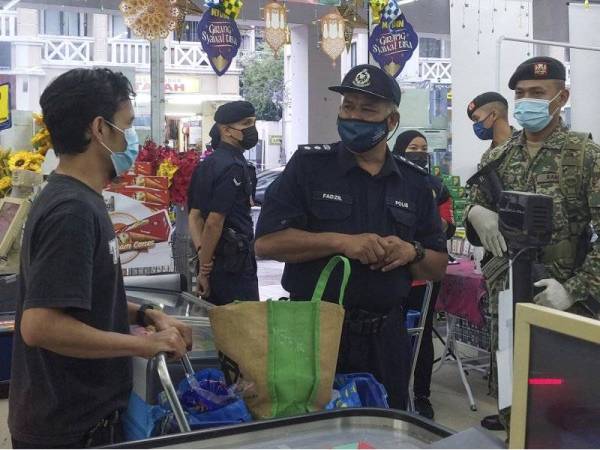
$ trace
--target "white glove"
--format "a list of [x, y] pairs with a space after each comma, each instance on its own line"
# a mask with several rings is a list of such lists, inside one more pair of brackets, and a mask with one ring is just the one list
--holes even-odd
[[504, 238], [499, 230], [498, 221], [499, 223], [498, 214], [479, 205], [474, 205], [469, 211], [467, 218], [477, 233], [481, 241], [484, 248], [495, 256], [500, 257], [507, 251], [507, 246]]
[[535, 287], [545, 287], [544, 291], [535, 296], [534, 301], [539, 305], [548, 307], [559, 310], [564, 311], [571, 307], [575, 302], [562, 284], [555, 279], [543, 279], [534, 284]]

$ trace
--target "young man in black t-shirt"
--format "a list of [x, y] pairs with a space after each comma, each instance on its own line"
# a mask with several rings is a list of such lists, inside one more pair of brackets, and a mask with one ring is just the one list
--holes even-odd
[[[111, 444], [121, 440], [120, 413], [126, 408], [132, 385], [131, 356], [152, 357], [163, 351], [180, 358], [191, 345], [191, 329], [158, 311], [140, 308], [126, 299], [116, 237], [101, 192], [108, 182], [128, 169], [136, 158], [139, 145], [133, 125], [132, 88], [126, 77], [106, 69], [76, 69], [61, 75], [48, 86], [39, 101], [60, 164], [32, 206], [23, 237], [9, 404], [9, 426], [14, 448], [78, 448]], [[136, 322], [156, 326], [157, 333], [142, 337], [129, 335], [129, 325]]]

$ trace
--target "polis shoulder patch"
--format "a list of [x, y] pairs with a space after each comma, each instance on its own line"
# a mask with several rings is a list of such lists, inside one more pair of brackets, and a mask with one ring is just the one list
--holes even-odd
[[393, 155], [397, 162], [398, 162], [410, 168], [423, 175], [428, 175], [429, 173], [427, 170], [415, 164], [402, 156], [395, 154]]

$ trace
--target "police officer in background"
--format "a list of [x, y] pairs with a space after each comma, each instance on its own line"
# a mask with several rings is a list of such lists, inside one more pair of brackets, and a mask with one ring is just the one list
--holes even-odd
[[473, 122], [473, 129], [475, 134], [480, 140], [492, 140], [490, 150], [506, 142], [516, 131], [510, 124], [508, 118], [508, 101], [500, 94], [496, 92], [486, 92], [474, 98], [469, 104], [467, 108], [467, 115]]
[[[549, 195], [554, 199], [552, 243], [542, 250], [542, 261], [551, 278], [535, 283], [544, 290], [533, 299], [537, 304], [588, 316], [597, 316], [600, 306], [600, 251], [597, 245], [590, 247], [591, 225], [596, 230], [600, 229], [600, 147], [591, 140], [589, 133], [579, 133], [568, 130], [560, 117], [560, 110], [568, 102], [569, 92], [565, 87], [566, 69], [560, 61], [547, 57], [536, 57], [526, 61], [518, 67], [509, 82], [509, 88], [515, 91], [515, 118], [523, 128], [505, 143], [485, 154], [481, 162], [482, 167], [494, 167], [504, 190], [530, 192]], [[498, 301], [498, 293], [505, 288], [508, 276], [507, 245], [499, 230], [497, 208], [479, 185], [474, 185], [470, 191], [465, 223], [468, 239], [475, 245], [482, 245], [487, 251], [482, 270], [488, 284], [490, 303]], [[497, 350], [497, 327], [492, 328], [492, 351]]]
[[190, 232], [197, 247], [200, 268], [197, 285], [199, 294], [215, 304], [222, 305], [237, 300], [258, 300], [257, 266], [253, 246], [253, 223], [250, 212], [251, 200], [253, 188], [251, 175], [243, 153], [257, 145], [258, 135], [255, 125], [255, 109], [251, 103], [244, 101], [235, 101], [220, 106], [214, 115], [215, 123], [210, 132], [215, 152], [198, 165], [190, 189]]
[[[447, 263], [446, 240], [441, 228], [439, 215], [426, 179], [427, 172], [401, 157], [393, 157], [387, 146], [386, 137], [399, 124], [400, 89], [396, 82], [380, 68], [369, 65], [360, 65], [349, 70], [341, 85], [329, 88], [344, 95], [337, 122], [341, 141], [330, 145], [301, 145], [281, 175], [268, 189], [257, 226], [256, 252], [260, 256], [286, 262], [282, 283], [292, 300], [309, 300], [320, 273], [331, 256], [341, 254], [351, 259], [352, 272], [346, 293], [346, 312], [337, 368], [339, 373], [370, 372], [386, 387], [392, 408], [405, 408], [410, 368], [410, 352], [402, 305], [410, 289], [412, 278], [441, 280]], [[324, 294], [324, 299], [337, 299], [342, 270], [336, 270]]]

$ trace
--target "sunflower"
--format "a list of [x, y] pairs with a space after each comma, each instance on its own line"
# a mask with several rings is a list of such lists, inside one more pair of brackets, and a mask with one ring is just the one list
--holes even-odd
[[10, 176], [5, 176], [1, 178], [0, 179], [0, 191], [4, 191], [6, 190], [12, 186], [12, 177]]
[[18, 169], [28, 170], [36, 172], [41, 172], [41, 165], [44, 160], [44, 156], [40, 154], [27, 151], [21, 151], [16, 153], [15, 153], [10, 157], [8, 162], [9, 168], [11, 172]]
[[8, 160], [10, 170], [13, 171], [17, 169], [24, 169], [30, 160], [31, 152], [27, 151], [19, 151], [10, 156], [9, 161]]

